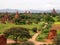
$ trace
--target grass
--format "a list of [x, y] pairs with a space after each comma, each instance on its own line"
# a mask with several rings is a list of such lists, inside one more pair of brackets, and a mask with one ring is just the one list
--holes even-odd
[[8, 29], [15, 26], [14, 25], [14, 24], [9, 23], [5, 24], [0, 23], [0, 33], [1, 33], [7, 29]]
[[[56, 22], [53, 24], [57, 25], [60, 25], [60, 22]], [[60, 34], [60, 30], [57, 30], [57, 34]]]
[[60, 22], [56, 22], [53, 24], [59, 24], [60, 26]]
[[31, 36], [32, 36], [36, 33], [31, 30], [29, 30]]
[[35, 27], [39, 28], [40, 26], [40, 24], [36, 24], [26, 25], [17, 25], [10, 23], [5, 23], [7, 24], [0, 23], [0, 35], [2, 33], [7, 29], [14, 27], [22, 27], [26, 28], [31, 29]]
[[44, 40], [45, 38], [46, 40], [47, 36], [46, 34], [39, 34], [36, 39], [38, 41], [39, 41], [43, 42]]
[[57, 30], [57, 34], [60, 34], [60, 30]]

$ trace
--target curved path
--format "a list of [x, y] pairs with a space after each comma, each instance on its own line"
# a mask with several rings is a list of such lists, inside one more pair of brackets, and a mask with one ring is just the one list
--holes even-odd
[[16, 42], [15, 41], [11, 39], [7, 39], [7, 44], [11, 44]]
[[[15, 41], [11, 39], [7, 39], [7, 44], [9, 44], [16, 43], [16, 41]], [[20, 41], [17, 41], [18, 44], [19, 42], [20, 44]]]
[[[35, 45], [46, 44], [51, 44], [53, 42], [50, 40], [46, 39], [46, 42], [39, 42], [35, 40], [36, 38], [40, 33], [40, 32], [35, 33], [37, 34], [33, 34], [35, 35], [31, 37], [33, 38], [28, 39], [28, 41], [32, 41]], [[15, 43], [17, 42], [11, 39], [7, 39], [7, 44], [10, 44]], [[17, 41], [18, 43], [20, 42], [18, 41]]]
[[28, 39], [28, 41], [32, 41], [35, 45], [46, 44], [52, 44], [52, 41], [48, 39], [46, 39], [46, 42], [39, 42], [35, 40], [36, 38], [40, 33], [39, 31], [38, 33], [34, 34], [34, 35], [32, 38]]
[[[36, 31], [38, 32], [35, 34], [33, 34], [35, 35], [31, 37], [33, 38], [28, 39], [28, 41], [32, 41], [35, 45], [46, 44], [52, 44], [52, 41], [48, 39], [45, 39], [45, 42], [39, 42], [35, 40], [36, 38], [41, 32]], [[8, 39], [7, 42], [7, 44], [16, 43], [14, 40]], [[46, 26], [45, 24], [44, 29]]]

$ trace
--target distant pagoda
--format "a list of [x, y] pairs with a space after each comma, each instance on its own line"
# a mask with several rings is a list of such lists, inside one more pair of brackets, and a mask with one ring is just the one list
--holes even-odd
[[14, 19], [19, 18], [19, 14], [17, 10], [15, 17], [16, 18]]
[[57, 13], [55, 9], [53, 7], [52, 14], [56, 14]]
[[29, 11], [25, 11], [25, 15], [27, 15], [31, 16], [31, 12]]
[[23, 13], [30, 13], [30, 11], [26, 11]]

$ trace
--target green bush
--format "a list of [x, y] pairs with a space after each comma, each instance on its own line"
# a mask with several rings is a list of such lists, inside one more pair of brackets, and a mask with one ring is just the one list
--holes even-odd
[[34, 45], [34, 43], [30, 41], [27, 41], [20, 44], [21, 45]]
[[19, 44], [13, 43], [15, 44], [6, 44], [9, 45], [21, 45]]
[[44, 39], [48, 36], [45, 34], [42, 34], [38, 35], [39, 36], [35, 39], [38, 41], [44, 41]]
[[37, 27], [33, 27], [35, 28], [32, 28], [33, 32], [37, 32]]

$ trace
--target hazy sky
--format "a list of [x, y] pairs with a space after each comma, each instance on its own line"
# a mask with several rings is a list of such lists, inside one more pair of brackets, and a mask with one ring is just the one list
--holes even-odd
[[60, 9], [60, 0], [0, 0], [0, 9], [18, 9], [23, 10], [34, 9], [38, 10], [43, 9], [51, 9], [55, 8], [56, 9]]

